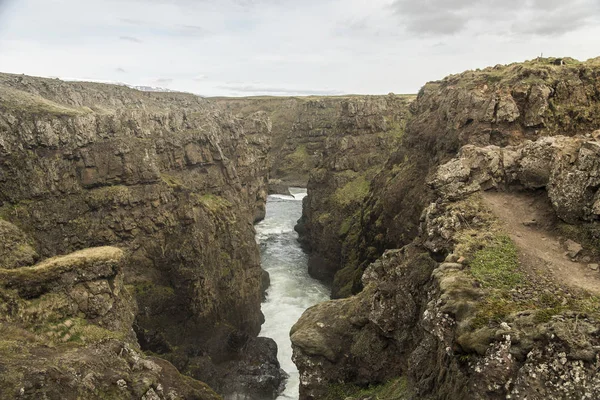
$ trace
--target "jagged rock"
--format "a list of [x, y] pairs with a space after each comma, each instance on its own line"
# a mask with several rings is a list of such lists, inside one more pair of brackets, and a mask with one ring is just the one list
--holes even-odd
[[580, 244], [575, 242], [571, 240], [567, 240], [565, 244], [568, 252], [569, 257], [574, 258], [578, 256], [579, 254], [583, 249], [583, 248]]
[[[566, 222], [596, 226], [598, 218], [595, 212], [599, 184], [595, 183], [598, 159], [593, 151], [595, 141], [574, 136], [598, 129], [600, 104], [595, 96], [600, 65], [597, 59], [582, 63], [566, 58], [556, 65], [554, 59], [539, 59], [529, 62], [466, 72], [424, 85], [412, 106], [403, 141], [374, 180], [341, 246], [354, 250], [340, 261], [355, 282], [362, 274], [365, 290], [348, 299], [322, 304], [307, 310], [293, 330], [294, 359], [301, 373], [301, 399], [321, 398], [340, 387], [374, 387], [393, 378], [404, 377], [413, 395], [406, 398], [540, 398], [593, 397], [598, 388], [598, 346], [596, 314], [580, 324], [578, 311], [558, 313], [540, 303], [547, 301], [561, 309], [571, 309], [575, 295], [562, 288], [540, 294], [538, 289], [551, 287], [545, 282], [534, 288], [515, 288], [497, 303], [488, 304], [490, 289], [472, 276], [473, 255], [467, 249], [493, 233], [489, 212], [478, 201], [480, 190], [546, 190], [557, 215]], [[394, 352], [378, 351], [378, 361], [361, 360], [360, 349], [381, 346]], [[524, 308], [539, 304], [541, 311], [502, 312], [522, 300]], [[448, 262], [438, 266], [432, 259], [443, 260], [450, 254], [464, 257], [461, 267]], [[379, 376], [381, 365], [393, 362], [394, 376]], [[432, 270], [422, 267], [421, 251], [430, 259]], [[315, 171], [314, 182], [321, 182], [328, 171]], [[491, 319], [481, 315], [483, 309], [500, 318]], [[359, 348], [354, 344], [366, 337]]]
[[335, 298], [345, 296], [360, 288], [354, 286], [355, 271], [336, 274], [342, 267], [341, 260], [357, 249], [344, 248], [342, 244], [352, 225], [358, 222], [355, 214], [368, 191], [370, 182], [378, 172], [390, 153], [395, 149], [402, 137], [406, 120], [409, 114], [409, 106], [413, 98], [409, 96], [386, 95], [382, 96], [356, 97], [345, 99], [339, 102], [331, 120], [332, 126], [324, 142], [323, 156], [309, 176], [308, 195], [303, 203], [303, 214], [297, 228], [302, 245], [312, 253], [309, 259], [309, 273], [315, 278], [329, 282], [333, 281], [332, 296]]
[[[260, 311], [262, 271], [252, 223], [264, 217], [267, 186], [270, 123], [266, 114], [259, 112], [240, 118], [233, 117], [205, 99], [190, 94], [141, 92], [124, 87], [0, 74], [0, 216], [31, 237], [30, 249], [24, 245], [15, 265], [27, 264], [36, 253], [45, 258], [96, 246], [113, 245], [125, 250], [124, 275], [139, 306], [135, 321], [136, 331], [144, 348], [185, 365], [185, 359], [197, 354], [207, 354], [208, 359], [223, 361], [230, 351], [221, 345], [232, 331], [256, 338], [263, 318]], [[74, 270], [67, 274], [50, 275], [59, 267], [41, 268], [29, 285], [11, 281], [24, 296], [36, 296], [41, 292], [70, 284], [64, 279], [72, 279], [74, 284], [69, 290], [72, 303], [90, 319], [104, 319], [115, 310], [110, 282], [76, 283], [85, 274], [108, 274], [108, 265], [99, 264], [90, 270]], [[25, 275], [27, 268], [18, 268], [17, 273]], [[2, 279], [14, 279], [2, 271]]]

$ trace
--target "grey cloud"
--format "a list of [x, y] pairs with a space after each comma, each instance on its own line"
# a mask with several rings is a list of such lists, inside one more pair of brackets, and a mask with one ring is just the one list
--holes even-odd
[[591, 23], [600, 11], [600, 2], [596, 0], [574, 0], [567, 2], [560, 0], [488, 0], [476, 2], [469, 0], [427, 0], [423, 1], [403, 0], [395, 0], [392, 5], [394, 13], [408, 32], [418, 36], [449, 35], [465, 31], [472, 27], [480, 30], [476, 33], [541, 35], [548, 36], [559, 35], [576, 30]]
[[126, 70], [120, 67], [119, 67], [115, 69], [116, 72], [121, 73], [126, 73]]
[[120, 36], [119, 38], [120, 40], [132, 42], [137, 43], [142, 43], [142, 40], [139, 39], [135, 37], [131, 36]]
[[[153, 31], [159, 31], [163, 34], [174, 36], [198, 36], [202, 37], [210, 34], [210, 31], [199, 25], [187, 25], [183, 24], [175, 25], [168, 25], [163, 23], [149, 22], [138, 19], [120, 18], [119, 21], [129, 26], [135, 27], [140, 30]], [[131, 38], [128, 35], [127, 38]]]

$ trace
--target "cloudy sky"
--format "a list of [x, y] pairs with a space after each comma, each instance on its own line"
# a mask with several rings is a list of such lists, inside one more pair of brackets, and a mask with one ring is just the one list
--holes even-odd
[[571, 56], [583, 60], [600, 55], [600, 0], [132, 0], [0, 0], [0, 71], [43, 76], [122, 82], [131, 84], [156, 86], [208, 95], [288, 95], [362, 93], [415, 93], [427, 81], [465, 70], [545, 56]]

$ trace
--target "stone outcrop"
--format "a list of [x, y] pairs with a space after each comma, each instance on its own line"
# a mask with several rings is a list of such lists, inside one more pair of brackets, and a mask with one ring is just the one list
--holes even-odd
[[547, 196], [556, 217], [564, 235], [586, 232], [581, 237], [596, 238], [582, 244], [586, 254], [597, 254], [598, 215], [595, 210], [598, 193], [598, 154], [593, 132], [599, 128], [600, 63], [596, 60], [581, 63], [568, 59], [559, 67], [550, 60], [540, 60], [468, 72], [425, 85], [411, 107], [412, 115], [400, 146], [375, 178], [360, 211], [358, 223], [351, 228], [343, 245], [358, 249], [354, 258], [341, 258], [342, 269], [360, 276], [360, 292], [353, 297], [322, 303], [306, 311], [291, 332], [295, 361], [301, 373], [301, 399], [365, 398], [359, 394], [390, 382], [406, 381], [399, 398], [464, 398], [475, 399], [528, 398], [533, 399], [592, 398], [600, 391], [598, 325], [600, 307], [597, 298], [553, 278], [531, 259], [520, 260], [520, 252], [497, 217], [491, 212], [481, 193], [487, 190], [523, 191], [530, 196]]
[[[88, 249], [49, 259], [32, 266], [23, 265], [10, 269], [0, 268], [0, 397], [4, 399], [76, 398], [153, 399], [218, 399], [217, 395], [205, 384], [183, 377], [168, 361], [144, 355], [139, 348], [132, 326], [135, 315], [135, 305], [123, 282], [123, 251], [113, 246]], [[25, 235], [9, 223], [3, 222], [3, 228], [19, 234], [21, 239], [14, 242], [15, 260], [22, 252], [18, 246], [29, 246]]]
[[269, 177], [273, 180], [270, 186], [274, 192], [285, 194], [286, 186], [306, 187], [311, 172], [320, 162], [324, 154], [327, 138], [335, 134], [337, 120], [342, 111], [342, 105], [368, 96], [338, 96], [336, 97], [281, 97], [217, 98], [211, 99], [223, 109], [235, 115], [247, 116], [259, 111], [267, 112], [272, 124], [272, 147], [269, 153], [270, 165]]
[[449, 76], [440, 81], [427, 83], [420, 91], [416, 100], [411, 106], [411, 114], [402, 143], [391, 155], [382, 171], [371, 183], [371, 189], [359, 213], [360, 219], [344, 238], [342, 247], [356, 251], [342, 252], [338, 276], [352, 277], [353, 294], [362, 288], [360, 277], [365, 269], [387, 249], [399, 248], [411, 242], [418, 232], [420, 215], [425, 207], [436, 198], [427, 183], [439, 166], [451, 160], [463, 146], [471, 144], [478, 147], [493, 146], [503, 147], [554, 135], [570, 136], [592, 134], [600, 124], [600, 104], [597, 100], [599, 91], [597, 74], [600, 64], [596, 58], [583, 63], [566, 58], [562, 66], [552, 65], [552, 59], [540, 59], [532, 61], [488, 68]]
[[385, 96], [366, 96], [349, 99], [340, 104], [339, 110], [332, 124], [333, 128], [324, 143], [323, 156], [315, 169], [311, 172], [308, 184], [308, 195], [303, 202], [303, 215], [297, 227], [301, 241], [310, 254], [309, 263], [309, 272], [316, 278], [333, 283], [332, 297], [343, 297], [352, 294], [353, 277], [341, 275], [334, 277], [340, 266], [342, 257], [354, 257], [354, 249], [342, 247], [343, 240], [352, 230], [352, 226], [358, 222], [360, 207], [369, 190], [370, 183], [385, 163], [392, 152], [401, 142], [409, 112], [409, 105], [414, 97], [389, 94]]
[[[34, 261], [97, 246], [117, 246], [125, 252], [123, 263], [125, 283], [139, 305], [133, 326], [143, 350], [151, 351], [170, 361], [179, 369], [201, 380], [218, 384], [213, 388], [225, 395], [237, 395], [244, 384], [251, 390], [276, 392], [283, 377], [269, 340], [256, 339], [262, 320], [260, 309], [262, 272], [252, 224], [264, 216], [264, 203], [266, 198], [270, 123], [265, 113], [256, 113], [243, 119], [233, 117], [208, 101], [192, 95], [172, 93], [145, 93], [123, 87], [88, 83], [67, 83], [57, 80], [2, 74], [0, 80], [0, 216], [24, 232], [29, 238], [10, 259], [4, 257], [2, 269], [30, 265]], [[222, 386], [223, 374], [235, 365], [250, 367], [245, 353], [255, 354], [262, 348], [272, 379], [267, 382], [250, 369], [239, 386], [231, 375]], [[6, 250], [21, 235], [3, 222], [0, 230]], [[39, 287], [51, 291], [55, 283], [40, 278]]]

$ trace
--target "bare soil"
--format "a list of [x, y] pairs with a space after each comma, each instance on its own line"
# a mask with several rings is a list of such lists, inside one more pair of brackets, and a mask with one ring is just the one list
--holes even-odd
[[[483, 194], [484, 201], [501, 223], [506, 231], [519, 249], [521, 263], [524, 268], [546, 277], [560, 285], [564, 285], [577, 289], [582, 289], [595, 294], [600, 294], [600, 272], [591, 270], [588, 266], [589, 262], [583, 262], [569, 257], [563, 239], [555, 232], [556, 218], [555, 214], [545, 192], [535, 193], [522, 193], [494, 192], [490, 191]], [[590, 263], [598, 263], [599, 260], [591, 260]]]

